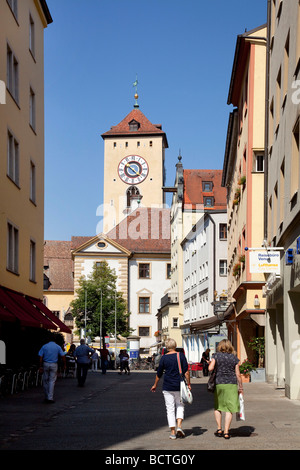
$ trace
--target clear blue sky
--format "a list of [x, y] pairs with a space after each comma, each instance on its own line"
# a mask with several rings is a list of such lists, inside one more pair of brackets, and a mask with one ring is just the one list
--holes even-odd
[[174, 185], [175, 167], [180, 148], [184, 168], [222, 169], [229, 112], [232, 108], [226, 104], [237, 35], [266, 23], [267, 17], [267, 0], [77, 0], [46, 0], [54, 21], [45, 31], [45, 240], [70, 240], [72, 235], [94, 236], [100, 219], [96, 214], [97, 208], [103, 201], [103, 141], [100, 135], [122, 120], [133, 108], [135, 91], [133, 84], [137, 73], [140, 109], [152, 123], [161, 124], [167, 135], [169, 146], [166, 152], [167, 185]]

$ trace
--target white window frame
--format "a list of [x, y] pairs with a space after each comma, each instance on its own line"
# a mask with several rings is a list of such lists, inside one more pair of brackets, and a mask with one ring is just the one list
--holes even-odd
[[36, 242], [32, 239], [30, 239], [30, 273], [29, 275], [30, 281], [35, 282], [36, 282]]
[[35, 24], [33, 18], [31, 14], [29, 14], [29, 49], [33, 57], [35, 57]]
[[19, 143], [11, 131], [8, 128], [7, 141], [7, 175], [15, 184], [19, 186]]
[[[261, 153], [257, 153], [255, 156], [255, 171], [259, 173], [263, 173], [264, 171], [264, 155]], [[260, 169], [261, 168], [263, 169]]]
[[31, 159], [30, 164], [30, 201], [36, 204], [36, 168], [35, 164]]
[[16, 274], [18, 274], [19, 266], [19, 229], [12, 223], [8, 221], [7, 224], [7, 270]]
[[18, 0], [7, 0], [7, 2], [12, 12], [15, 17], [16, 21], [18, 17]]
[[31, 86], [30, 88], [29, 105], [29, 122], [31, 127], [35, 132], [36, 128], [36, 96], [34, 91]]
[[219, 276], [227, 276], [227, 259], [220, 259], [219, 262]]
[[9, 44], [7, 42], [7, 88], [9, 92], [18, 105], [19, 102], [19, 65], [18, 61], [11, 48]]

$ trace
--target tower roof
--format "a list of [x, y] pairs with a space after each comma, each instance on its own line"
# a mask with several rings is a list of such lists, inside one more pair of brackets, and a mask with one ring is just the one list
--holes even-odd
[[161, 130], [162, 128], [161, 124], [152, 124], [146, 117], [139, 109], [133, 109], [120, 123], [115, 126], [112, 126], [110, 130], [102, 134], [103, 139], [112, 137], [127, 136], [142, 136], [147, 135], [149, 136], [160, 135], [164, 138], [165, 147], [168, 148], [168, 144], [165, 132]]

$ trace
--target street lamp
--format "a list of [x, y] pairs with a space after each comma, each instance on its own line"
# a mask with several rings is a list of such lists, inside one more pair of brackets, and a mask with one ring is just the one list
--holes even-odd
[[228, 307], [233, 303], [226, 300], [222, 300], [218, 301], [215, 301], [210, 304], [213, 305], [214, 309], [214, 315], [216, 315], [219, 320], [223, 321], [225, 317], [225, 314], [228, 308]]

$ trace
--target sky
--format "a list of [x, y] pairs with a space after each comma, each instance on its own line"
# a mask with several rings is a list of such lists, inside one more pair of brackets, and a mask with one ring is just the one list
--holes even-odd
[[135, 89], [132, 84], [138, 78], [139, 108], [152, 123], [161, 125], [167, 136], [169, 147], [166, 151], [166, 186], [173, 186], [175, 178], [175, 167], [180, 152], [184, 169], [222, 169], [229, 113], [232, 109], [227, 100], [237, 36], [267, 22], [267, 0], [46, 0], [54, 21], [45, 31], [45, 240], [71, 240], [72, 236], [95, 236], [101, 227], [99, 212], [103, 199], [103, 169], [104, 147], [101, 135], [119, 122], [133, 109]]

